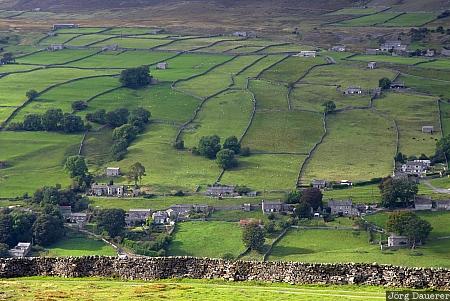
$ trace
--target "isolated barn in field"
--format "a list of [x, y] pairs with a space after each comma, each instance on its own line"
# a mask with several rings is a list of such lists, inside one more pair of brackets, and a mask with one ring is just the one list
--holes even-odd
[[156, 69], [161, 70], [169, 69], [168, 68], [169, 66], [167, 62], [161, 62], [157, 64]]
[[106, 176], [111, 177], [116, 177], [120, 175], [120, 168], [118, 167], [107, 167], [106, 172]]
[[434, 130], [434, 126], [422, 126], [422, 133], [428, 133], [433, 134]]
[[362, 87], [355, 86], [352, 86], [348, 87], [348, 88], [344, 90], [343, 94], [345, 95], [349, 95], [362, 94], [363, 92], [361, 88]]
[[377, 63], [375, 62], [369, 62], [368, 64], [368, 68], [371, 69], [376, 69], [377, 67]]

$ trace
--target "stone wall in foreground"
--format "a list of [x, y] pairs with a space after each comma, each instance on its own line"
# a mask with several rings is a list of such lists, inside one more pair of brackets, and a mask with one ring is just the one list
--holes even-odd
[[450, 270], [446, 269], [424, 268], [409, 268], [385, 265], [369, 264], [315, 264], [288, 262], [262, 262], [230, 261], [215, 259], [184, 257], [147, 258], [133, 258], [121, 259], [113, 257], [70, 257], [66, 258], [34, 258], [12, 259], [0, 259], [0, 278], [8, 278], [30, 276], [87, 277], [112, 277], [131, 280], [135, 279], [146, 280], [173, 278], [211, 279], [216, 278], [234, 281], [240, 281], [253, 280], [271, 282], [284, 282], [294, 284], [356, 284], [397, 287], [450, 289]]

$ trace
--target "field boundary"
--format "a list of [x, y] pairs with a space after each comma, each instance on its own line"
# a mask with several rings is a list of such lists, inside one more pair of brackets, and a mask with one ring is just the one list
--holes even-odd
[[264, 253], [263, 257], [263, 261], [265, 262], [267, 261], [269, 256], [273, 249], [280, 240], [285, 236], [288, 231], [290, 227], [287, 227], [282, 230], [282, 231], [272, 242], [268, 250]]

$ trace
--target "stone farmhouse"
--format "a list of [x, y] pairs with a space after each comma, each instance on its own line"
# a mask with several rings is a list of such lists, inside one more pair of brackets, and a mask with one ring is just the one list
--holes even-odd
[[347, 216], [359, 216], [360, 214], [360, 210], [353, 204], [352, 200], [331, 200], [328, 202], [328, 206], [332, 215]]
[[276, 213], [284, 212], [288, 213], [289, 212], [293, 212], [293, 205], [282, 203], [284, 202], [279, 201], [271, 202], [263, 200], [262, 199], [261, 206], [261, 207], [263, 214]]
[[368, 63], [368, 68], [371, 69], [376, 69], [377, 67], [377, 63], [373, 61]]
[[88, 215], [85, 213], [71, 213], [69, 218], [69, 222], [72, 223], [77, 224], [80, 229], [85, 227], [86, 224], [88, 220]]
[[131, 226], [141, 223], [139, 224], [145, 223], [146, 220], [151, 216], [152, 216], [152, 210], [150, 209], [131, 209], [126, 213], [125, 220], [127, 226]]
[[422, 133], [426, 133], [433, 134], [434, 132], [434, 126], [422, 126]]
[[123, 185], [105, 184], [92, 184], [90, 194], [94, 196], [107, 196], [122, 197], [124, 194], [124, 187]]
[[102, 47], [102, 50], [103, 52], [108, 51], [117, 51], [119, 47], [119, 45], [117, 44], [113, 44], [109, 45]]
[[252, 31], [248, 32], [244, 31], [238, 31], [233, 33], [233, 36], [239, 37], [250, 38], [255, 38], [257, 37], [256, 33]]
[[29, 253], [31, 250], [31, 243], [25, 242], [20, 242], [12, 249], [11, 249], [8, 251], [10, 256], [13, 257], [17, 258], [26, 257]]
[[107, 167], [106, 170], [106, 176], [109, 177], [115, 177], [120, 176], [120, 168], [118, 167]]
[[301, 52], [293, 56], [300, 57], [316, 57], [316, 53], [318, 52], [315, 51], [299, 51]]
[[407, 50], [408, 45], [402, 44], [402, 42], [398, 40], [394, 41], [386, 41], [384, 44], [380, 45], [380, 48], [382, 52], [392, 52], [398, 54], [405, 53]]
[[415, 210], [419, 211], [422, 210], [431, 210], [433, 205], [431, 198], [420, 197], [416, 197], [414, 201], [414, 206]]
[[338, 46], [334, 46], [329, 50], [336, 52], [345, 52], [346, 50], [346, 46], [342, 45], [336, 45]]
[[361, 88], [362, 87], [355, 86], [352, 86], [348, 87], [348, 88], [344, 90], [343, 94], [346, 95], [350, 95], [363, 94], [363, 92]]
[[325, 189], [326, 188], [328, 183], [327, 182], [326, 180], [313, 180], [311, 184], [313, 188], [321, 189]]
[[392, 234], [388, 237], [388, 247], [393, 248], [408, 247], [409, 245], [409, 239], [407, 238], [409, 237]]
[[169, 214], [165, 211], [157, 211], [152, 214], [153, 223], [156, 225], [164, 225], [169, 223], [170, 221]]
[[446, 200], [444, 201], [437, 201], [436, 204], [436, 209], [441, 210], [450, 210], [450, 200]]
[[424, 56], [427, 57], [434, 57], [436, 55], [436, 51], [433, 49], [427, 49]]
[[62, 23], [58, 24], [53, 24], [53, 31], [55, 31], [61, 29], [65, 29], [78, 28], [79, 26], [78, 24], [66, 23]]
[[189, 214], [193, 212], [198, 213], [204, 213], [206, 214], [211, 211], [211, 207], [207, 205], [201, 204], [178, 204], [170, 207], [166, 212], [168, 212], [170, 218], [174, 220], [185, 220], [189, 218]]
[[47, 48], [48, 51], [59, 51], [64, 49], [66, 47], [62, 44], [51, 44], [53, 45], [49, 45]]
[[415, 160], [413, 161], [408, 161], [404, 164], [402, 165], [401, 170], [404, 173], [408, 175], [419, 177], [421, 177], [425, 176], [430, 166], [430, 161], [428, 160]]
[[214, 185], [207, 188], [206, 193], [207, 196], [216, 197], [235, 197], [239, 195], [235, 190], [235, 186], [219, 185]]
[[166, 62], [161, 62], [156, 65], [156, 69], [160, 70], [164, 70], [169, 68], [169, 64]]
[[390, 84], [390, 89], [404, 89], [406, 88], [406, 84], [405, 86], [404, 82], [395, 82]]

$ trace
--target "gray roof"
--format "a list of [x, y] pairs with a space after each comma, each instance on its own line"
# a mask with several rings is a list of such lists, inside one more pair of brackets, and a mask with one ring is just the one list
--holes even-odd
[[416, 198], [414, 201], [415, 204], [418, 205], [428, 205], [432, 204], [432, 200], [431, 199], [421, 198]]

